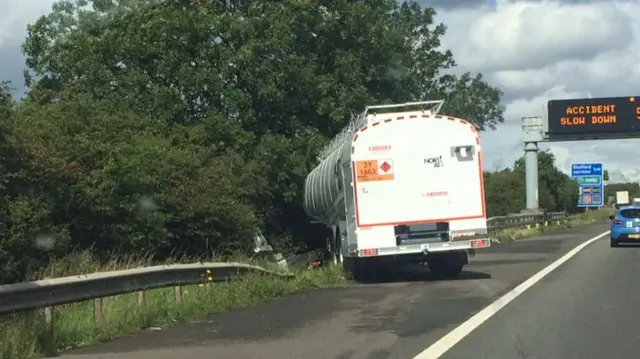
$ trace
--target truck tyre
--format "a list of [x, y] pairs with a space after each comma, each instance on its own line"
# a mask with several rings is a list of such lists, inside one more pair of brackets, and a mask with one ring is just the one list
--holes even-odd
[[437, 277], [453, 278], [458, 276], [462, 270], [462, 269], [468, 262], [468, 253], [465, 251], [451, 251], [437, 254], [432, 257], [427, 259], [428, 266], [433, 275]]
[[376, 268], [374, 265], [363, 258], [353, 257], [344, 257], [342, 264], [344, 272], [352, 279], [359, 282], [366, 282], [374, 280], [376, 276]]
[[458, 276], [461, 272], [463, 268], [464, 264], [455, 264], [447, 263], [442, 260], [434, 260], [428, 262], [428, 266], [430, 270], [436, 277], [449, 278], [454, 278]]

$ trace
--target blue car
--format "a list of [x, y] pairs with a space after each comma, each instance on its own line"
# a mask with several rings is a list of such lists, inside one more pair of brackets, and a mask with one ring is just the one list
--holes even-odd
[[610, 243], [611, 247], [617, 247], [623, 243], [636, 243], [640, 244], [640, 204], [629, 205], [621, 206], [618, 210], [615, 216], [608, 217], [612, 220], [611, 224]]

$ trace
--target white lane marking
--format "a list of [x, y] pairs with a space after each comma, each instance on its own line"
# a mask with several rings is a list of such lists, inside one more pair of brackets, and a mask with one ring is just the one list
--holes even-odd
[[579, 245], [563, 256], [540, 271], [492, 303], [488, 306], [441, 338], [412, 359], [438, 359], [455, 345], [508, 304], [561, 265], [566, 262], [587, 246], [596, 241], [608, 235], [611, 231], [607, 231], [594, 237]]

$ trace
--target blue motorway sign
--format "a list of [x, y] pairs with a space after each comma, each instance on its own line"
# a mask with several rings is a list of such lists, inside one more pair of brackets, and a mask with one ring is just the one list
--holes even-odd
[[603, 206], [604, 202], [603, 198], [604, 194], [603, 171], [602, 163], [588, 163], [584, 164], [572, 164], [571, 173], [571, 177], [579, 184], [579, 192], [578, 207], [599, 207]]

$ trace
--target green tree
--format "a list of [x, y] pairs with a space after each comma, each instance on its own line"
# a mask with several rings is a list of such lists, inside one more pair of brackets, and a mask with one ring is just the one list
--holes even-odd
[[521, 174], [510, 169], [506, 169], [498, 172], [484, 172], [485, 190], [485, 199], [487, 210], [487, 216], [489, 217], [506, 215], [510, 213], [519, 213], [525, 206], [524, 194], [525, 188], [524, 178]]
[[[15, 128], [23, 123], [19, 113], [19, 107], [12, 99], [12, 89], [10, 83], [4, 81], [0, 86], [0, 155], [0, 191], [2, 195], [0, 199], [0, 267], [4, 269], [0, 274], [0, 284], [19, 278], [25, 273], [48, 260], [52, 256], [65, 254], [68, 236], [63, 226], [56, 225], [54, 217], [54, 204], [50, 190], [56, 186], [49, 173], [39, 171], [34, 165], [34, 160], [30, 157], [26, 148], [30, 144], [22, 142], [16, 134]], [[47, 251], [43, 252], [39, 248], [45, 246]]]
[[[469, 119], [481, 130], [494, 128], [504, 121], [499, 90], [488, 85], [479, 74], [445, 75], [456, 64], [450, 51], [440, 50], [440, 40], [447, 27], [434, 21], [435, 11], [412, 2], [348, 0], [309, 2], [166, 0], [67, 0], [54, 3], [52, 11], [29, 26], [23, 49], [28, 61], [25, 78], [30, 89], [26, 100], [17, 106], [14, 131], [30, 160], [34, 175], [46, 173], [51, 187], [42, 189], [52, 210], [49, 227], [60, 227], [68, 238], [67, 250], [78, 244], [104, 254], [111, 250], [148, 251], [162, 257], [170, 252], [203, 253], [207, 246], [245, 251], [252, 242], [252, 229], [263, 226], [270, 240], [277, 239], [281, 248], [296, 248], [316, 235], [300, 207], [303, 179], [315, 163], [316, 153], [349, 122], [352, 114], [371, 104], [445, 98], [445, 114]], [[142, 204], [151, 201], [153, 210]]]

